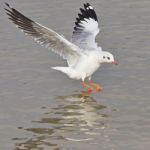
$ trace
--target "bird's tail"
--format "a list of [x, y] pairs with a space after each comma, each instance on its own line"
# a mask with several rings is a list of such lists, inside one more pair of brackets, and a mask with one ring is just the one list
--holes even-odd
[[71, 68], [67, 67], [66, 67], [53, 67], [51, 68], [62, 72], [66, 74], [67, 74], [70, 78], [72, 73]]
[[71, 78], [74, 79], [80, 79], [80, 76], [78, 76], [77, 72], [73, 69], [70, 67], [53, 67], [51, 68], [62, 72], [66, 74]]

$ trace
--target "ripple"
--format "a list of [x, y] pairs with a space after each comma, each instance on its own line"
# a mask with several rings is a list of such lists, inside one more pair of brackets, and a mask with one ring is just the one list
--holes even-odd
[[[99, 103], [93, 98], [91, 97], [87, 97], [83, 98], [80, 94], [73, 94], [75, 95], [64, 96], [60, 96], [56, 98], [55, 98], [57, 105], [57, 106], [49, 108], [48, 106], [41, 106], [41, 110], [43, 114], [38, 120], [33, 120], [32, 123], [33, 123], [35, 127], [25, 128], [19, 129], [22, 130], [32, 133], [32, 137], [26, 139], [22, 139], [25, 141], [23, 142], [22, 143], [20, 139], [16, 145], [16, 150], [20, 148], [24, 148], [28, 149], [33, 148], [39, 148], [47, 146], [48, 147], [60, 148], [62, 143], [69, 141], [75, 142], [94, 141], [99, 136], [103, 136], [103, 132], [106, 128], [107, 130], [107, 120], [109, 120], [109, 114], [104, 111], [108, 108], [106, 106]], [[17, 137], [16, 140], [17, 142]]]

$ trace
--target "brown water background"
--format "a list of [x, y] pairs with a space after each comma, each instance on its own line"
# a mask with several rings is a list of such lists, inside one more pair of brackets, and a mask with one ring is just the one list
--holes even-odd
[[[119, 66], [103, 65], [93, 77], [93, 80], [102, 84], [104, 89], [101, 93], [95, 94], [88, 98], [85, 103], [82, 103], [83, 98], [78, 94], [81, 88], [80, 82], [71, 80], [63, 74], [50, 69], [53, 66], [62, 65], [66, 65], [66, 62], [50, 51], [33, 42], [29, 37], [24, 36], [7, 18], [4, 11], [4, 0], [1, 0], [0, 5], [0, 150], [7, 150], [74, 150], [149, 150], [150, 144], [150, 0], [99, 0], [89, 1], [96, 10], [99, 20], [101, 28], [101, 32], [97, 37], [97, 41], [102, 48], [113, 53], [119, 62]], [[55, 30], [69, 39], [71, 35], [75, 19], [80, 8], [85, 1], [81, 0], [58, 0], [54, 1], [50, 0], [8, 0], [9, 3], [24, 14], [36, 21]]]

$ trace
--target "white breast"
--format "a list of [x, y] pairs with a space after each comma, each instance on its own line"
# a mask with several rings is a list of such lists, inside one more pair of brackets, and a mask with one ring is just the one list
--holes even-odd
[[77, 64], [74, 69], [75, 69], [77, 73], [82, 79], [88, 77], [90, 77], [100, 66], [99, 59], [98, 55], [94, 53], [89, 53], [91, 54], [81, 57], [81, 61], [80, 59]]

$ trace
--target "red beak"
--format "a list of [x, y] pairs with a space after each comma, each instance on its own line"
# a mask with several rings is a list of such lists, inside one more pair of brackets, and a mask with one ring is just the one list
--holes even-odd
[[111, 63], [117, 65], [118, 65], [118, 61], [115, 60]]

